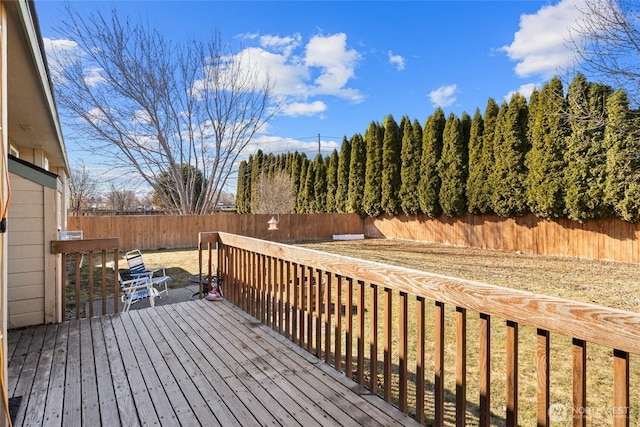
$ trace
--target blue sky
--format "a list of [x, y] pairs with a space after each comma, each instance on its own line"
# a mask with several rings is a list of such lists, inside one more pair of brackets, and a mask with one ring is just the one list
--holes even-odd
[[[254, 148], [276, 153], [299, 150], [312, 157], [317, 153], [319, 133], [323, 155], [340, 146], [342, 137], [364, 132], [371, 120], [381, 121], [390, 113], [399, 121], [404, 114], [423, 123], [439, 105], [448, 114], [474, 113], [476, 107], [483, 111], [490, 96], [500, 102], [516, 90], [528, 96], [534, 87], [540, 87], [554, 75], [568, 66], [572, 57], [568, 47], [568, 29], [575, 25], [581, 0], [549, 1], [303, 1], [232, 1], [122, 1], [108, 2], [72, 1], [71, 6], [82, 14], [98, 11], [108, 13], [113, 7], [123, 16], [142, 21], [160, 30], [167, 38], [177, 42], [193, 39], [206, 39], [216, 28], [237, 50], [244, 49], [276, 78], [276, 92], [287, 99], [284, 107], [257, 139]], [[36, 8], [47, 49], [63, 42], [53, 28], [64, 16], [63, 1], [36, 0]], [[79, 158], [92, 163], [78, 147], [67, 144], [72, 168]]]

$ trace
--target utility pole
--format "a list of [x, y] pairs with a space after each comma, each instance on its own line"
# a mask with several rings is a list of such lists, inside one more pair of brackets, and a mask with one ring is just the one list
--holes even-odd
[[318, 135], [318, 154], [321, 154], [321, 137], [319, 132]]

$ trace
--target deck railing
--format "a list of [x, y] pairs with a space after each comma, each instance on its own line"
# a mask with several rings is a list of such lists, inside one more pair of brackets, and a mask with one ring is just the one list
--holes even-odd
[[[640, 355], [640, 314], [448, 277], [225, 233], [199, 234], [200, 257], [223, 279], [226, 298], [310, 352], [424, 423], [428, 418], [437, 426], [450, 421], [462, 426], [471, 418], [481, 426], [497, 424], [549, 426], [551, 421], [571, 421], [574, 426], [583, 426], [590, 418], [598, 425], [628, 426], [630, 421], [638, 423], [638, 408], [631, 405], [639, 399], [637, 390], [630, 396], [630, 377], [640, 374], [630, 368], [630, 355]], [[602, 360], [591, 361], [603, 347], [606, 354]], [[212, 247], [217, 248], [216, 259], [212, 259]], [[426, 314], [430, 304], [433, 318]]]
[[[117, 282], [116, 272], [118, 268], [118, 238], [101, 238], [97, 239], [69, 240], [56, 240], [51, 242], [51, 254], [61, 254], [60, 284], [62, 284], [60, 314], [62, 320], [71, 317], [78, 319], [82, 317], [92, 317], [94, 313], [94, 301], [101, 300], [100, 313], [94, 314], [107, 314], [107, 300], [113, 300], [113, 313], [119, 312], [119, 287], [112, 285]], [[100, 253], [100, 277], [94, 277], [95, 261], [93, 257]], [[106, 267], [109, 262], [114, 262], [115, 270]], [[71, 302], [67, 305], [67, 299], [72, 292]], [[83, 263], [87, 263], [85, 268], [81, 268]]]

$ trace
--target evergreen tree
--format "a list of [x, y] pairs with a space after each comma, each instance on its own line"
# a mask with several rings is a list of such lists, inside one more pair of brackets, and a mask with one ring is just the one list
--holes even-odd
[[255, 190], [257, 186], [258, 181], [262, 172], [262, 168], [265, 156], [262, 150], [258, 150], [250, 159], [251, 161], [249, 165], [250, 166], [251, 180], [251, 188], [250, 207], [256, 203], [256, 197]]
[[500, 112], [504, 111], [504, 119], [499, 117], [494, 138], [494, 152], [495, 164], [490, 179], [493, 190], [492, 195], [492, 205], [495, 212], [499, 215], [506, 217], [526, 214], [528, 210], [526, 200], [526, 184], [527, 170], [525, 166], [525, 157], [531, 146], [527, 138], [528, 114], [526, 99], [520, 93], [513, 95], [506, 111], [501, 108]]
[[634, 134], [634, 130], [640, 127], [637, 118], [634, 124], [633, 117], [625, 91], [621, 89], [614, 92], [607, 100], [606, 105], [607, 123], [605, 129], [605, 146], [609, 147], [606, 167], [607, 177], [605, 183], [605, 202], [614, 209], [615, 213], [624, 220], [634, 223], [640, 221], [640, 187], [639, 183], [640, 159], [640, 142]]
[[401, 182], [400, 166], [401, 168], [401, 149], [400, 130], [392, 115], [388, 115], [384, 121], [384, 134], [382, 160], [382, 181], [381, 185], [382, 193], [381, 204], [383, 211], [390, 215], [394, 215], [399, 212], [400, 204], [398, 195]]
[[[480, 185], [474, 201], [474, 209], [479, 213], [493, 213], [492, 203], [493, 191], [490, 180], [490, 176], [492, 175], [495, 161], [494, 158], [494, 147], [495, 132], [500, 108], [494, 99], [490, 98], [487, 103], [483, 118], [484, 127], [482, 141], [481, 162], [482, 166], [478, 168], [480, 175], [476, 180]], [[506, 114], [507, 103], [503, 102], [505, 111], [502, 115]]]
[[569, 116], [569, 123], [571, 127], [571, 132], [567, 140], [566, 160], [567, 166], [565, 174], [566, 182], [566, 206], [567, 214], [570, 219], [582, 222], [586, 220], [600, 218], [609, 213], [604, 200], [606, 172], [606, 162], [607, 150], [604, 144], [605, 122], [605, 110], [606, 98], [611, 94], [611, 89], [606, 86], [588, 82], [582, 74], [578, 74], [569, 86], [567, 95]]
[[479, 109], [476, 109], [472, 122], [470, 130], [469, 143], [469, 165], [468, 163], [469, 173], [466, 188], [469, 212], [477, 214], [482, 213], [481, 206], [481, 197], [483, 187], [487, 178], [485, 167], [482, 162], [483, 147], [484, 141], [484, 120]]
[[367, 155], [365, 177], [365, 190], [363, 198], [363, 209], [366, 214], [372, 217], [377, 217], [382, 213], [381, 198], [382, 191], [381, 187], [382, 179], [382, 151], [384, 136], [384, 129], [378, 122], [371, 122], [365, 133], [365, 141], [367, 148]]
[[316, 175], [315, 172], [315, 163], [312, 161], [307, 161], [306, 169], [301, 201], [299, 205], [299, 213], [312, 213], [315, 202], [315, 188], [314, 183]]
[[362, 202], [365, 180], [366, 156], [366, 147], [363, 136], [359, 134], [355, 134], [350, 140], [351, 150], [351, 159], [349, 171], [349, 176], [348, 199], [347, 206], [348, 212], [357, 213], [360, 215], [364, 214]]
[[304, 154], [302, 155], [296, 151], [293, 155], [291, 163], [291, 174], [292, 184], [294, 196], [294, 205], [292, 208], [292, 212], [297, 212], [298, 200], [300, 196], [301, 184], [301, 176], [303, 167], [304, 159]]
[[250, 193], [250, 188], [247, 194], [247, 189], [248, 185], [250, 185], [246, 175], [247, 163], [248, 161], [244, 160], [239, 163], [237, 184], [236, 195], [236, 199], [235, 203], [237, 212], [242, 214], [249, 213], [249, 208], [247, 200]]
[[447, 118], [443, 134], [443, 141], [442, 154], [437, 168], [441, 181], [441, 186], [439, 196], [439, 201], [443, 211], [447, 215], [452, 217], [458, 216], [464, 212], [466, 208], [466, 202], [465, 189], [468, 171], [468, 148], [464, 142], [463, 130], [461, 122], [453, 113]]
[[418, 185], [420, 177], [420, 167], [422, 143], [422, 127], [418, 121], [414, 120], [413, 126], [407, 120], [404, 126], [401, 158], [402, 162], [401, 171], [401, 185], [399, 195], [402, 211], [408, 215], [417, 215], [420, 211], [420, 205], [418, 197]]
[[327, 169], [327, 180], [326, 211], [330, 213], [336, 212], [336, 199], [335, 199], [337, 188], [337, 182], [338, 160], [339, 158], [337, 150], [334, 149], [329, 159]]
[[305, 213], [308, 206], [308, 193], [306, 185], [307, 179], [307, 175], [310, 162], [307, 160], [306, 155], [303, 154], [301, 158], [300, 171], [300, 182], [296, 200], [296, 213]]
[[534, 89], [529, 99], [528, 116], [527, 134], [527, 138], [530, 143], [533, 141], [533, 130], [535, 127], [535, 122], [537, 118], [537, 112], [539, 101], [540, 94], [538, 90]]
[[540, 94], [536, 114], [536, 119], [532, 134], [532, 147], [526, 157], [526, 165], [529, 170], [527, 180], [527, 199], [530, 209], [536, 216], [546, 218], [555, 218], [564, 214], [565, 185], [564, 174], [566, 166], [565, 156], [568, 128], [565, 118], [566, 105], [563, 93], [562, 82], [555, 76], [549, 83], [545, 84]]
[[314, 196], [315, 194], [314, 202], [312, 206], [312, 212], [320, 213], [327, 212], [327, 171], [324, 158], [319, 152], [314, 160], [315, 177], [314, 182]]
[[419, 185], [418, 190], [418, 195], [422, 212], [433, 218], [437, 217], [443, 212], [439, 201], [439, 197], [441, 182], [438, 172], [437, 166], [441, 156], [443, 141], [443, 133], [446, 121], [442, 108], [438, 108], [426, 121], [423, 130], [423, 135]]
[[345, 136], [341, 146], [338, 165], [337, 178], [337, 186], [335, 200], [336, 211], [342, 213], [347, 212], [347, 204], [349, 188], [349, 177], [350, 171], [349, 171], [351, 160], [351, 144]]

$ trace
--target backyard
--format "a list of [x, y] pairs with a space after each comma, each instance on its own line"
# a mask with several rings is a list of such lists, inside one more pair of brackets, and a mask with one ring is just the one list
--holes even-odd
[[[517, 289], [636, 312], [640, 307], [640, 268], [637, 264], [561, 257], [545, 257], [528, 254], [467, 248], [400, 240], [367, 239], [359, 241], [340, 241], [303, 243], [298, 246], [395, 265]], [[588, 349], [587, 393], [590, 411], [590, 422], [602, 425], [611, 425], [611, 350], [591, 344]], [[521, 422], [526, 425], [535, 420], [536, 350], [536, 329], [522, 324], [519, 333], [520, 360], [519, 367], [521, 398], [519, 409]], [[551, 379], [550, 402], [561, 404], [563, 408], [571, 406], [571, 338], [554, 335], [551, 342]], [[491, 325], [492, 343], [492, 424], [503, 425], [504, 419], [505, 327], [497, 318]], [[188, 283], [188, 276], [198, 272], [198, 256], [196, 250], [145, 251], [145, 258], [149, 264], [162, 264], [168, 268], [167, 273], [173, 277], [172, 287], [183, 286]], [[477, 350], [478, 322], [477, 315], [469, 313], [467, 335], [469, 342], [468, 351], [467, 420], [469, 425], [477, 425], [478, 379], [474, 376], [478, 363]], [[452, 392], [456, 389], [455, 380], [455, 307], [447, 307], [447, 355], [445, 375], [446, 389]], [[631, 355], [631, 402], [638, 402], [640, 397], [634, 385], [640, 383], [640, 373], [636, 365], [637, 355]], [[447, 395], [448, 422], [452, 422], [454, 395]], [[638, 421], [638, 408], [632, 404], [630, 417], [633, 425]], [[427, 368], [433, 364], [429, 349], [432, 343], [427, 343]], [[410, 304], [410, 319], [415, 319], [415, 312]], [[430, 311], [427, 310], [427, 324], [432, 323]], [[431, 383], [426, 384], [428, 401]], [[415, 326], [410, 323], [409, 331]]]

